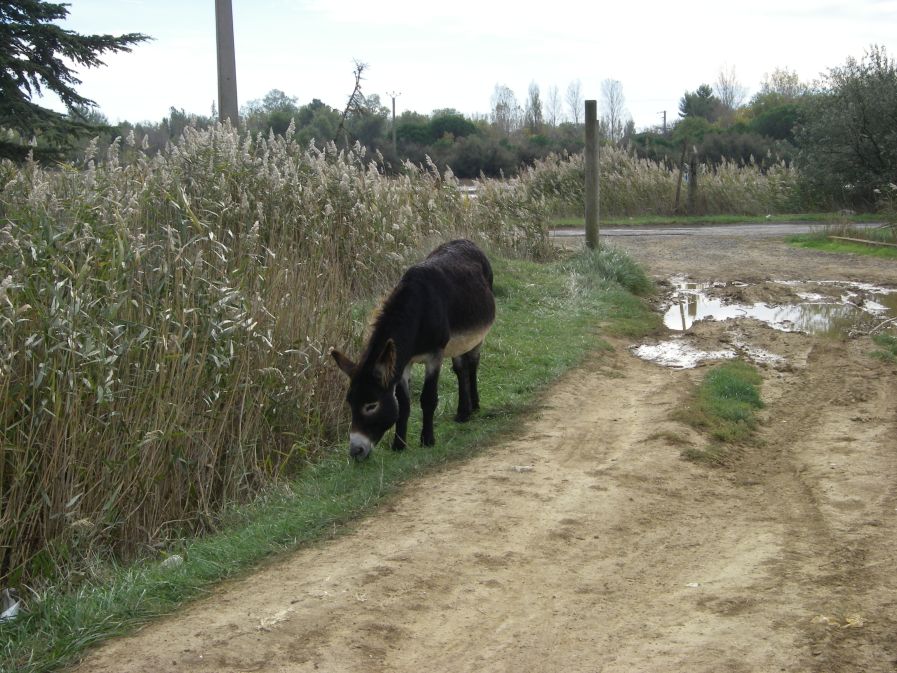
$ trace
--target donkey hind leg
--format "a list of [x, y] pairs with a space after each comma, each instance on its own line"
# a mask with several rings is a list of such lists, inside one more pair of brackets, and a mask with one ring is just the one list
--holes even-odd
[[422, 419], [421, 446], [435, 446], [434, 416], [438, 401], [438, 382], [442, 361], [442, 353], [439, 352], [426, 361], [426, 369], [425, 378], [420, 398], [422, 413]]
[[407, 427], [410, 414], [410, 372], [411, 366], [409, 365], [403, 374], [396, 387], [396, 397], [399, 409], [399, 415], [396, 423], [392, 449], [396, 451], [405, 449], [407, 445], [406, 439], [407, 433]]
[[468, 374], [470, 383], [471, 401], [471, 407], [472, 411], [478, 411], [480, 408], [480, 403], [478, 391], [477, 378], [478, 369], [480, 360], [482, 342], [464, 356], [468, 358]]
[[477, 384], [477, 372], [480, 356], [480, 344], [470, 351], [452, 359], [453, 370], [458, 378], [458, 406], [457, 413], [455, 418], [456, 422], [466, 422], [474, 411], [479, 410], [479, 398]]

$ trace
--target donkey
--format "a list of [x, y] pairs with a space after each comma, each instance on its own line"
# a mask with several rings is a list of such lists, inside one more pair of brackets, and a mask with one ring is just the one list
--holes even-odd
[[438, 247], [422, 262], [409, 268], [380, 308], [360, 361], [356, 363], [334, 348], [329, 351], [339, 367], [350, 379], [347, 401], [352, 411], [348, 453], [358, 461], [364, 460], [389, 428], [395, 425], [392, 450], [404, 450], [410, 411], [410, 374], [413, 363], [424, 363], [426, 373], [420, 400], [423, 418], [421, 446], [435, 445], [433, 419], [438, 400], [437, 385], [443, 358], [451, 357], [459, 388], [456, 422], [466, 422], [479, 407], [477, 376], [481, 345], [495, 318], [492, 269], [486, 255], [469, 240], [454, 240]]

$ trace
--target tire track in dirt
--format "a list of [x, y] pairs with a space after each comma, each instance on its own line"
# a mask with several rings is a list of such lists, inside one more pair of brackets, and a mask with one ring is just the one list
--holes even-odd
[[818, 341], [812, 348], [805, 369], [789, 381], [789, 389], [773, 406], [764, 435], [763, 458], [746, 461], [742, 469], [761, 469], [770, 488], [770, 506], [787, 516], [786, 544], [774, 578], [781, 587], [793, 587], [795, 604], [803, 606], [801, 643], [810, 653], [805, 670], [896, 670], [897, 654], [893, 635], [897, 630], [894, 607], [897, 603], [897, 528], [894, 513], [897, 508], [897, 453], [894, 442], [897, 417], [893, 403], [897, 389], [893, 373], [868, 357], [869, 341]]

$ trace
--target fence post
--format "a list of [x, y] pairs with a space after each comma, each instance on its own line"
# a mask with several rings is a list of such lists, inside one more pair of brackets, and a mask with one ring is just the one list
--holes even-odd
[[687, 140], [683, 140], [682, 152], [678, 166], [679, 169], [676, 187], [675, 202], [673, 211], [676, 215], [680, 214], [680, 197], [684, 166], [687, 144]]
[[589, 249], [597, 249], [599, 238], [599, 173], [597, 119], [597, 100], [585, 100], [585, 210], [586, 244]]
[[697, 154], [693, 152], [689, 165], [689, 182], [688, 187], [686, 211], [688, 215], [696, 215], [698, 210], [697, 206], [698, 186], [698, 173], [699, 167], [697, 159]]

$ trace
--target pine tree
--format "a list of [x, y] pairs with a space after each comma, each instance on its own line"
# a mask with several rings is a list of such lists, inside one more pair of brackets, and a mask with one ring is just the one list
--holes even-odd
[[[4, 131], [0, 143], [0, 157], [21, 159], [29, 152], [32, 138], [39, 137], [50, 146], [42, 146], [44, 156], [52, 156], [52, 148], [58, 148], [73, 136], [90, 128], [90, 123], [79, 111], [95, 108], [96, 103], [78, 93], [75, 87], [82, 83], [67, 62], [88, 68], [104, 65], [99, 56], [107, 52], [130, 51], [130, 47], [150, 38], [137, 32], [118, 36], [106, 35], [82, 35], [63, 28], [55, 22], [64, 20], [69, 12], [66, 4], [32, 0], [0, 0], [0, 130]], [[31, 98], [46, 91], [53, 92], [71, 111], [66, 115], [38, 105]]]

